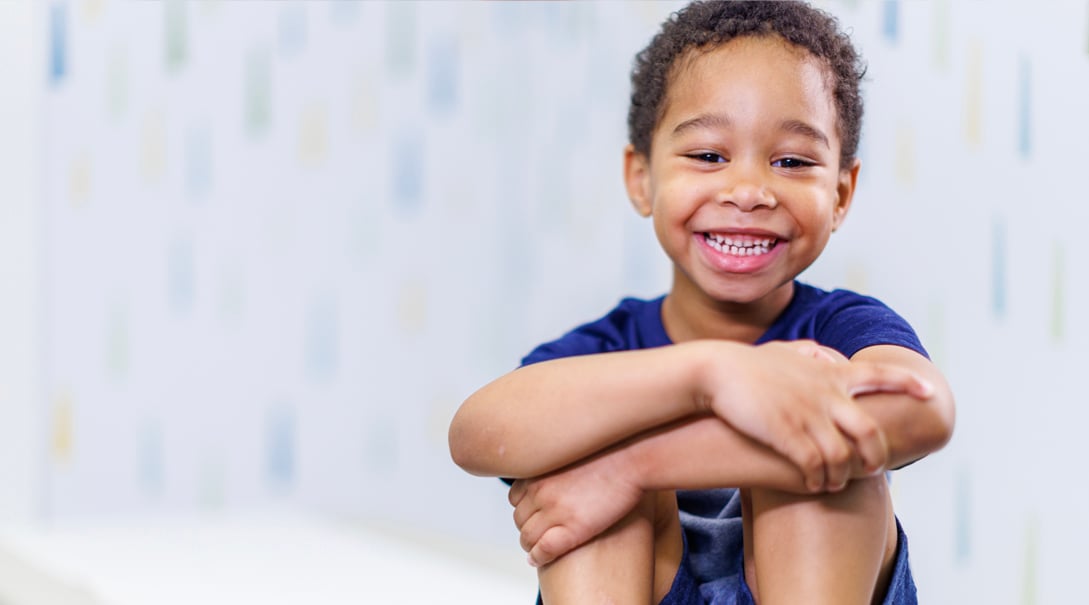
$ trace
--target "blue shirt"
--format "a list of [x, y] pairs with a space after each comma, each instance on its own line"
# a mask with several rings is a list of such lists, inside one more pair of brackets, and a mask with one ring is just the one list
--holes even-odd
[[[926, 356], [926, 352], [914, 331], [904, 319], [878, 300], [846, 290], [827, 291], [795, 281], [793, 298], [784, 311], [754, 344], [778, 340], [810, 339], [838, 351], [849, 358], [863, 348], [884, 344], [902, 346]], [[742, 530], [740, 498], [735, 488], [709, 490], [682, 490], [677, 492], [681, 521], [685, 536], [689, 565], [702, 590], [721, 582], [737, 582], [744, 576], [741, 568]], [[601, 319], [582, 325], [554, 341], [540, 345], [522, 360], [523, 365], [570, 356], [659, 347], [673, 344], [665, 331], [661, 315], [663, 296], [652, 300], [627, 298]]]

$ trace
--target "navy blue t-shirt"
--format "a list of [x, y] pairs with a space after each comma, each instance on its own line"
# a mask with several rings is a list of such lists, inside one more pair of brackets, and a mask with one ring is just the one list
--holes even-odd
[[[849, 358], [862, 348], [882, 344], [899, 345], [927, 355], [915, 332], [905, 320], [877, 299], [841, 289], [827, 291], [795, 281], [793, 298], [781, 315], [754, 344], [780, 340], [812, 339], [823, 345], [834, 349]], [[522, 360], [522, 365], [571, 356], [626, 350], [653, 348], [673, 344], [665, 331], [661, 316], [662, 297], [650, 300], [626, 298], [603, 318], [578, 327], [557, 340], [540, 345]]]
[[[915, 332], [905, 320], [880, 301], [846, 290], [827, 291], [795, 281], [793, 297], [785, 310], [755, 344], [779, 340], [810, 339], [838, 351], [849, 358], [863, 348], [878, 345], [897, 345], [927, 355]], [[711, 590], [715, 584], [740, 582], [743, 577], [741, 566], [742, 533], [740, 497], [734, 487], [709, 490], [680, 490], [677, 495], [690, 569], [703, 590]], [[663, 296], [652, 300], [626, 298], [603, 318], [578, 327], [557, 340], [540, 345], [522, 360], [523, 365], [572, 356], [659, 347], [673, 344], [665, 331], [661, 316]]]

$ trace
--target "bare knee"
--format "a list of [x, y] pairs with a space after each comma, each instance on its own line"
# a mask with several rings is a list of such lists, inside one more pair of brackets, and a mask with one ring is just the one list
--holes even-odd
[[752, 539], [753, 556], [745, 561], [755, 566], [755, 574], [746, 573], [762, 604], [799, 602], [798, 598], [812, 603], [815, 594], [831, 603], [869, 603], [876, 592], [882, 592], [890, 574], [896, 547], [895, 525], [887, 483], [883, 476], [853, 481], [841, 492], [816, 495], [800, 495], [772, 490], [752, 489], [751, 494], [751, 511], [753, 518], [745, 539]]
[[751, 492], [754, 513], [760, 513], [772, 509], [787, 508], [782, 512], [803, 517], [812, 515], [819, 517], [838, 512], [845, 512], [856, 514], [881, 516], [886, 512], [890, 499], [888, 484], [884, 477], [853, 480], [840, 492], [811, 495], [790, 493], [776, 490], [753, 488]]
[[604, 532], [552, 562], [538, 569], [538, 577], [542, 599], [548, 605], [582, 604], [650, 603], [655, 588], [654, 576], [657, 557], [657, 524], [658, 495], [649, 492], [630, 513]]

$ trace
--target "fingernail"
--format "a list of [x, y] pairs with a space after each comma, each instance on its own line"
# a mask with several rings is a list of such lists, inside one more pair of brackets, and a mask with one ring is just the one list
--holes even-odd
[[532, 556], [527, 556], [527, 562], [531, 567], [536, 568], [540, 566], [533, 560]]

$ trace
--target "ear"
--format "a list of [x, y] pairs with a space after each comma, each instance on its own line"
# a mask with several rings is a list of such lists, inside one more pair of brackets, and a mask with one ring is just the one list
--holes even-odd
[[857, 158], [852, 161], [850, 166], [840, 170], [837, 186], [837, 201], [833, 213], [833, 217], [832, 230], [835, 231], [843, 222], [851, 205], [857, 182], [857, 178], [860, 170], [860, 162]]
[[652, 211], [652, 207], [649, 182], [649, 160], [646, 155], [636, 151], [630, 143], [624, 149], [624, 156], [623, 165], [625, 186], [630, 200], [636, 211], [643, 217], [649, 217]]

